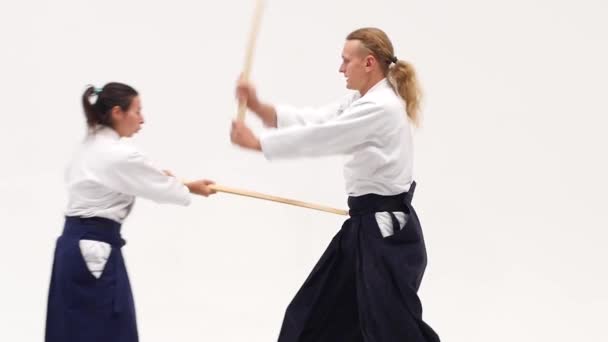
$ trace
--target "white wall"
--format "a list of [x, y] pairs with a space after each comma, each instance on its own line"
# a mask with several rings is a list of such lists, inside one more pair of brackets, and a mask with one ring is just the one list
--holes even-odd
[[[608, 338], [602, 327], [608, 312], [606, 259], [608, 171], [606, 131], [608, 110], [606, 103], [608, 7], [602, 0], [560, 1], [387, 1], [276, 1], [268, 0], [255, 57], [253, 78], [263, 99], [294, 104], [321, 104], [345, 92], [342, 76], [337, 73], [343, 39], [353, 29], [367, 25], [382, 27], [393, 40], [397, 56], [416, 64], [426, 93], [424, 127], [417, 133], [416, 172], [419, 185], [415, 201], [426, 235], [430, 263], [420, 292], [427, 322], [447, 341], [599, 341]], [[228, 142], [228, 128], [236, 110], [232, 88], [242, 65], [254, 1], [188, 1], [154, 2], [137, 0], [79, 1], [5, 1], [0, 6], [0, 152], [2, 163], [0, 182], [0, 341], [41, 341], [54, 240], [60, 232], [66, 199], [61, 171], [85, 130], [79, 99], [86, 83], [127, 82], [141, 91], [147, 123], [135, 142], [161, 165], [186, 178], [207, 177], [223, 184], [345, 208], [340, 157], [269, 163], [262, 156], [237, 149]], [[220, 194], [211, 199], [197, 198], [189, 208], [161, 206], [141, 199], [123, 230], [128, 243], [124, 250], [134, 289], [142, 341], [275, 341], [285, 308], [342, 222], [334, 215]]]

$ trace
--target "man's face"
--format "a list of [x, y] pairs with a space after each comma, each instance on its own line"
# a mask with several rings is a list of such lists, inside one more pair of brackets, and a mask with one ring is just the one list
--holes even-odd
[[346, 88], [354, 90], [360, 90], [365, 83], [367, 76], [368, 68], [368, 57], [370, 55], [358, 40], [347, 40], [344, 45], [342, 53], [342, 63], [340, 67], [339, 72], [343, 73], [346, 79]]

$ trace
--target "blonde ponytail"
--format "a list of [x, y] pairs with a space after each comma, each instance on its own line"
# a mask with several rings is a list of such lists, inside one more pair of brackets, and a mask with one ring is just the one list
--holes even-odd
[[420, 115], [420, 105], [422, 94], [416, 74], [416, 72], [412, 64], [405, 61], [398, 60], [395, 64], [388, 68], [388, 78], [396, 92], [405, 100], [407, 116], [413, 122], [415, 126], [419, 126], [421, 120]]

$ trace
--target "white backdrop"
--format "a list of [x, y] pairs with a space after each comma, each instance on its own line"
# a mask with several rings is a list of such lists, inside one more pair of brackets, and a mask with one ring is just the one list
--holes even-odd
[[[606, 129], [608, 110], [606, 102], [608, 6], [601, 0], [424, 1], [267, 0], [252, 76], [263, 99], [300, 105], [322, 104], [346, 92], [338, 67], [344, 36], [356, 27], [381, 26], [393, 40], [398, 57], [415, 63], [425, 90], [424, 125], [416, 135], [416, 178], [419, 185], [415, 200], [427, 239], [429, 263], [421, 290], [425, 319], [445, 341], [598, 341], [608, 339], [604, 329], [608, 308], [606, 263], [608, 170]], [[119, 81], [133, 85], [141, 94], [147, 123], [134, 142], [160, 165], [185, 178], [206, 177], [228, 185], [345, 208], [341, 157], [269, 163], [260, 155], [239, 150], [229, 143], [228, 130], [236, 111], [232, 92], [243, 61], [254, 1], [198, 1], [88, 0], [26, 1], [0, 3], [0, 152], [2, 163], [0, 182], [0, 341], [42, 341], [54, 239], [59, 235], [66, 198], [62, 170], [85, 130], [80, 100], [85, 85]], [[227, 195], [218, 195], [209, 199], [198, 198], [187, 208], [159, 205], [140, 199], [124, 227], [126, 259], [134, 289], [141, 341], [276, 341], [285, 308], [341, 224], [342, 217]], [[261, 125], [250, 116], [253, 128]]]

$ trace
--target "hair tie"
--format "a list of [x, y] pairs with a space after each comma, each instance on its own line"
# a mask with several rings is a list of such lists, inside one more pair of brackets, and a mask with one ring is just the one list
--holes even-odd
[[398, 60], [396, 56], [392, 56], [394, 57], [391, 57], [390, 61], [395, 64], [399, 61]]
[[95, 95], [99, 95], [103, 90], [103, 88], [100, 88], [94, 87], [93, 94]]

